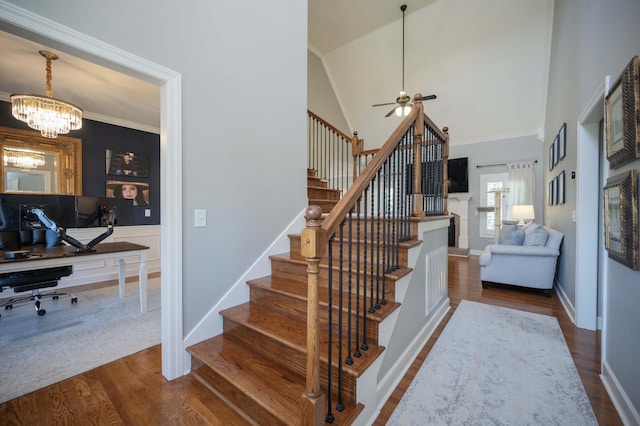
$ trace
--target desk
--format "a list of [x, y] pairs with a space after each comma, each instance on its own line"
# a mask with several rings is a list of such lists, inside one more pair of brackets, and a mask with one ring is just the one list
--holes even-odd
[[118, 259], [118, 273], [119, 297], [124, 298], [126, 272], [124, 258], [137, 256], [139, 260], [138, 276], [139, 280], [140, 306], [141, 312], [145, 314], [147, 305], [147, 269], [146, 264], [148, 247], [142, 245], [126, 242], [110, 242], [108, 243], [101, 243], [95, 246], [95, 251], [86, 253], [76, 253], [74, 248], [70, 246], [59, 246], [47, 248], [40, 246], [33, 246], [30, 250], [33, 256], [23, 259], [4, 260], [4, 252], [0, 250], [0, 272], [12, 272], [38, 269], [57, 266], [72, 265], [83, 262]]

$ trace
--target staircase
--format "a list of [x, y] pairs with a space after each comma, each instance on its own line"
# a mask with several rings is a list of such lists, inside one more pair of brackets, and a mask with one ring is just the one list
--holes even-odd
[[[309, 132], [321, 136], [320, 141], [309, 146], [308, 195], [309, 207], [306, 212], [306, 225], [301, 234], [289, 234], [289, 252], [269, 255], [272, 274], [248, 281], [249, 295], [247, 302], [221, 311], [223, 333], [187, 348], [192, 357], [191, 374], [249, 424], [272, 425], [364, 424], [373, 421], [380, 406], [388, 396], [448, 309], [446, 289], [446, 239], [443, 231], [449, 222], [446, 210], [446, 162], [448, 151], [446, 127], [442, 132], [424, 115], [420, 96], [416, 95], [412, 110], [379, 150], [368, 152], [362, 150], [363, 142], [355, 133], [351, 140], [333, 130]], [[326, 122], [310, 114], [314, 126], [327, 126]], [[352, 161], [345, 161], [348, 144], [351, 148]], [[329, 181], [336, 184], [338, 189], [329, 189]], [[427, 233], [435, 237], [426, 245]]]
[[[192, 375], [251, 423], [262, 425], [300, 425], [301, 397], [305, 388], [307, 308], [307, 263], [301, 255], [301, 235], [289, 235], [290, 252], [271, 256], [272, 275], [249, 281], [250, 302], [222, 311], [224, 325], [222, 334], [187, 348], [192, 356]], [[404, 266], [383, 278], [387, 302], [374, 312], [366, 314], [367, 342], [368, 349], [360, 351], [361, 357], [353, 357], [353, 364], [345, 365], [343, 355], [342, 399], [343, 411], [331, 410], [335, 418], [331, 424], [342, 425], [352, 424], [365, 407], [357, 401], [356, 381], [384, 351], [384, 347], [378, 345], [379, 323], [401, 305], [394, 300], [395, 282], [412, 271]], [[311, 170], [309, 178], [309, 201], [331, 208], [339, 191], [326, 190], [322, 180], [315, 178]], [[320, 282], [321, 330], [325, 330], [328, 323], [327, 255], [321, 263]], [[329, 360], [326, 345], [321, 351], [321, 382], [326, 383]], [[334, 376], [338, 375], [339, 347], [334, 343], [331, 358]], [[406, 250], [419, 244], [418, 239], [402, 243], [401, 258], [407, 259]], [[350, 298], [354, 306], [364, 301], [358, 299], [345, 288], [342, 295], [345, 300]], [[340, 402], [337, 389], [333, 389], [331, 399], [334, 405]], [[335, 301], [340, 297], [339, 290], [334, 290], [331, 296]], [[351, 328], [356, 326], [355, 314], [350, 320]], [[321, 341], [327, 342], [326, 332], [321, 332]], [[344, 317], [343, 328], [348, 327], [349, 321]], [[333, 317], [337, 319], [338, 313], [334, 307]], [[333, 383], [339, 382], [335, 376]]]

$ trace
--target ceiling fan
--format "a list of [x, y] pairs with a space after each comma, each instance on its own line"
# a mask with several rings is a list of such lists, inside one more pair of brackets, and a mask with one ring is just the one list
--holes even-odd
[[[394, 108], [385, 115], [385, 117], [389, 117], [395, 112], [397, 116], [406, 116], [411, 110], [413, 103], [410, 96], [405, 92], [404, 88], [405, 74], [404, 70], [405, 44], [405, 12], [407, 7], [404, 3], [400, 8], [402, 12], [402, 84], [402, 88], [395, 102], [383, 103], [371, 105], [374, 107], [390, 105], [394, 105]], [[423, 100], [429, 100], [436, 99], [436, 95], [430, 95], [422, 97]]]

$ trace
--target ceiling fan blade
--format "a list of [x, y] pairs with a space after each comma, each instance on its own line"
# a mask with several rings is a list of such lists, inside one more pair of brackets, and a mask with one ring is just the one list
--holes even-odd
[[389, 117], [390, 116], [394, 113], [397, 107], [395, 107], [385, 115], [385, 117]]
[[438, 97], [434, 94], [426, 96], [423, 96], [422, 100], [432, 100], [437, 98]]
[[371, 106], [373, 107], [384, 106], [389, 105], [393, 105], [396, 103], [394, 102], [390, 102], [388, 103], [375, 104]]

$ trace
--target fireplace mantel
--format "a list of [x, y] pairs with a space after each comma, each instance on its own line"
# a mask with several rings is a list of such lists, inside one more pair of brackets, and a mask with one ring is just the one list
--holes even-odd
[[460, 219], [460, 226], [458, 244], [457, 250], [455, 250], [456, 254], [469, 255], [469, 202], [472, 198], [472, 195], [468, 193], [454, 193], [448, 195], [447, 205], [449, 212], [457, 214]]

